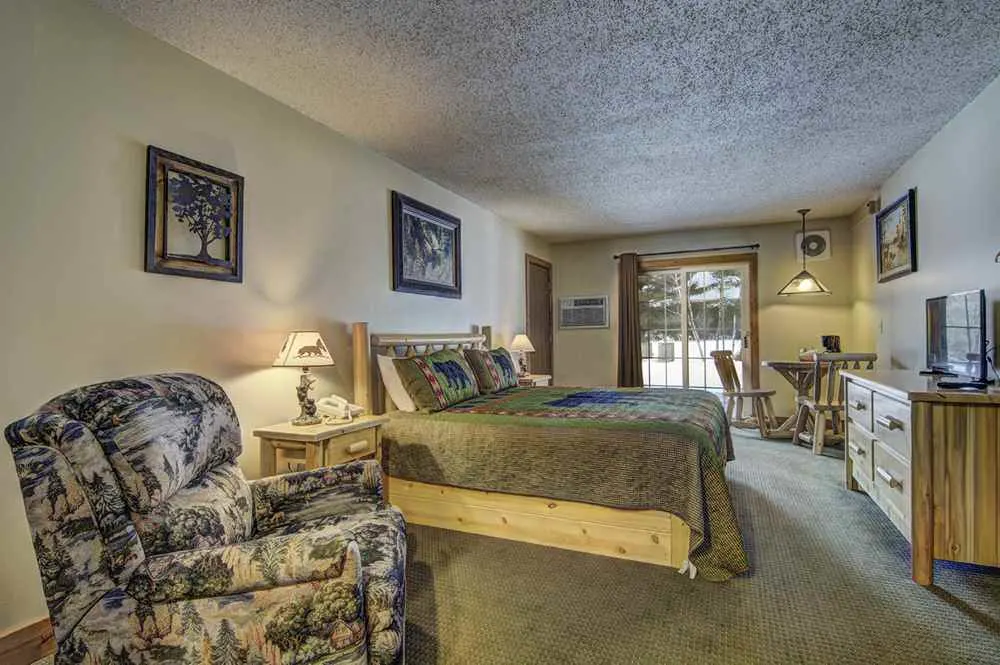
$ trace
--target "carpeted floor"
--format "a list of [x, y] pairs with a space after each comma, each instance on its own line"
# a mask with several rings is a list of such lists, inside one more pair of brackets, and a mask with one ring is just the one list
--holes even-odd
[[865, 496], [845, 491], [842, 485], [843, 460], [813, 455], [788, 443], [738, 436], [735, 462], [726, 470], [753, 567], [749, 575], [721, 584], [683, 578], [671, 569], [411, 525], [407, 613], [407, 665], [451, 664], [466, 665], [780, 663], [1000, 663], [1000, 570], [938, 563], [936, 588], [924, 589], [909, 581], [909, 544]]

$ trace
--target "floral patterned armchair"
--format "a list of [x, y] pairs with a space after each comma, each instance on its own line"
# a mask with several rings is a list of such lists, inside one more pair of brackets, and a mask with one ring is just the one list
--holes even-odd
[[241, 451], [240, 432], [234, 409], [220, 386], [191, 374], [165, 374], [119, 380], [76, 389], [46, 403], [36, 413], [7, 426], [57, 644], [57, 663], [118, 664], [190, 663], [199, 665], [321, 663], [360, 665], [403, 664], [404, 641], [405, 525], [400, 512], [384, 503], [379, 465], [368, 461], [246, 482], [236, 460]]

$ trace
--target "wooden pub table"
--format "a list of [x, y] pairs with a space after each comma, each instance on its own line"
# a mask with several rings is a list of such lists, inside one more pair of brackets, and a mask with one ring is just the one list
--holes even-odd
[[[813, 379], [814, 361], [798, 361], [764, 360], [760, 365], [775, 371], [795, 388], [797, 397], [809, 396], [813, 386]], [[798, 408], [797, 402], [792, 413], [779, 427], [771, 431], [772, 436], [778, 438], [791, 437], [794, 431]]]

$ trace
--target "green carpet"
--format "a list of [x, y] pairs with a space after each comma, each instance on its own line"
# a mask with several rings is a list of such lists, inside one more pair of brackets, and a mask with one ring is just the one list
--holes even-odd
[[480, 665], [727, 663], [1000, 663], [1000, 570], [938, 563], [936, 586], [927, 590], [909, 581], [909, 545], [869, 499], [842, 489], [843, 461], [780, 442], [736, 437], [736, 460], [726, 471], [752, 564], [751, 574], [720, 584], [683, 578], [672, 569], [418, 526], [409, 527], [407, 623], [407, 665], [447, 664]]

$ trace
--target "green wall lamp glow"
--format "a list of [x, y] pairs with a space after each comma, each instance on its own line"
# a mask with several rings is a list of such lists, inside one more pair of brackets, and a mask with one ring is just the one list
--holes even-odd
[[[798, 295], [831, 295], [830, 291], [816, 278], [811, 273], [806, 270], [806, 252], [802, 247], [802, 271], [792, 278], [777, 294], [783, 296]], [[802, 216], [802, 238], [805, 239], [805, 216], [811, 209], [800, 209], [796, 211]]]

